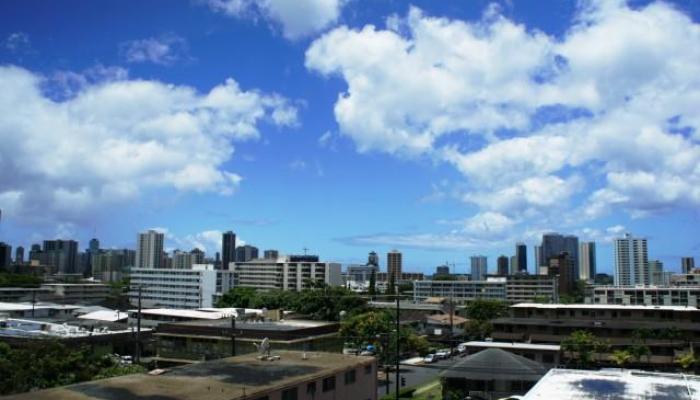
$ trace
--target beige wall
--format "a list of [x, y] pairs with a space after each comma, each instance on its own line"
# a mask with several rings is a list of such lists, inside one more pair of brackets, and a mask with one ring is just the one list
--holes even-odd
[[[344, 371], [322, 377], [314, 381], [306, 381], [297, 385], [298, 400], [377, 400], [377, 366], [376, 361], [362, 365], [358, 365], [353, 368], [348, 368]], [[282, 392], [294, 386], [287, 387], [278, 389], [265, 395], [260, 395], [248, 396], [252, 400], [264, 399], [269, 400], [282, 400]], [[335, 389], [323, 392], [323, 380], [331, 376], [335, 376]], [[345, 372], [355, 369], [355, 383], [345, 384]], [[307, 392], [308, 384], [315, 381], [316, 389], [315, 396]], [[367, 365], [371, 366], [371, 371], [366, 371], [365, 366]]]

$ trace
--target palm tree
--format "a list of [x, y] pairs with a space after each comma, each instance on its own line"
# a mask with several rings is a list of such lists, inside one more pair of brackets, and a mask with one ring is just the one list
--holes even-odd
[[632, 355], [629, 351], [625, 350], [614, 350], [610, 357], [614, 363], [618, 366], [622, 368], [624, 366], [629, 363], [633, 356]]
[[680, 365], [683, 370], [689, 370], [697, 361], [693, 351], [689, 352], [676, 357], [676, 362]]

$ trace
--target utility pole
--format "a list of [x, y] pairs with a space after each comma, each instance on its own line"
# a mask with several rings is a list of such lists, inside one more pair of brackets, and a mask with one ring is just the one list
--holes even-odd
[[396, 355], [396, 365], [395, 380], [396, 378], [395, 387], [395, 396], [396, 400], [400, 399], [399, 398], [400, 380], [400, 338], [399, 334], [400, 322], [400, 297], [397, 292], [396, 299]]
[[236, 336], [235, 332], [236, 326], [236, 315], [232, 313], [231, 324], [231, 330], [232, 328], [231, 337], [231, 354], [232, 356], [236, 356]]
[[140, 284], [138, 287], [138, 297], [137, 320], [136, 343], [136, 352], [134, 360], [136, 364], [140, 363], [141, 349], [141, 343], [140, 336], [141, 326], [142, 296], [142, 287]]

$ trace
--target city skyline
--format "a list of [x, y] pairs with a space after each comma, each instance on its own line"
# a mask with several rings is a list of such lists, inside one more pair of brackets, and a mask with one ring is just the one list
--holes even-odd
[[[154, 227], [164, 231], [166, 249], [200, 247], [213, 257], [224, 231], [235, 230], [239, 243], [301, 254], [304, 248], [345, 264], [364, 263], [369, 250], [385, 254], [396, 247], [403, 255], [403, 270], [429, 272], [448, 261], [466, 274], [470, 256], [484, 254], [493, 272], [499, 255], [513, 256], [515, 242], [525, 242], [529, 272], [534, 272], [533, 248], [547, 231], [577, 236], [581, 242], [596, 241], [598, 272], [613, 273], [613, 239], [627, 232], [649, 239], [649, 259], [660, 260], [667, 270], [679, 271], [682, 256], [700, 256], [698, 237], [700, 122], [693, 113], [700, 88], [700, 24], [700, 3], [692, 1], [562, 1], [551, 7], [538, 2], [480, 1], [466, 3], [417, 1], [402, 3], [327, 2], [323, 11], [310, 6], [307, 19], [281, 9], [256, 7], [238, 12], [216, 6], [215, 1], [134, 4], [126, 9], [114, 3], [77, 2], [71, 7], [37, 1], [0, 3], [0, 41], [0, 240], [30, 250], [31, 244], [59, 238], [78, 240], [84, 250], [90, 238], [97, 237], [105, 248], [136, 248], [135, 234]], [[617, 39], [598, 47], [601, 38]]]

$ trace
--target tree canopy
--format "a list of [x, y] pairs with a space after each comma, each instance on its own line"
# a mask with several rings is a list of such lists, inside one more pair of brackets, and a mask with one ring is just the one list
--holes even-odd
[[77, 348], [69, 347], [57, 341], [39, 341], [24, 347], [12, 348], [5, 343], [0, 342], [0, 395], [4, 395], [71, 384], [79, 382], [133, 373], [146, 372], [143, 367], [136, 365], [121, 365], [119, 361], [109, 356], [97, 356], [86, 346]]
[[314, 320], [338, 321], [342, 311], [347, 317], [366, 311], [366, 299], [343, 287], [332, 287], [324, 285], [315, 285], [299, 292], [279, 290], [259, 291], [252, 288], [240, 287], [235, 288], [223, 295], [217, 305], [219, 307], [260, 308], [289, 310], [305, 315]]

